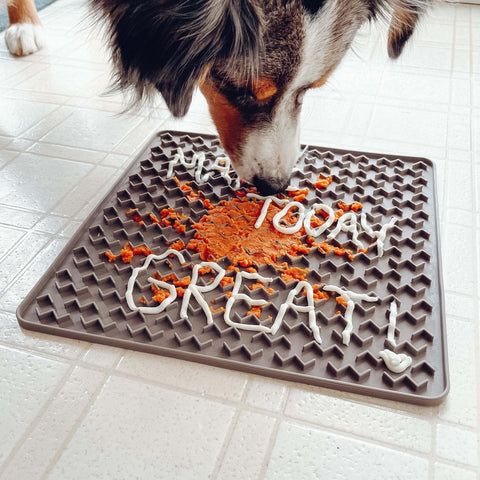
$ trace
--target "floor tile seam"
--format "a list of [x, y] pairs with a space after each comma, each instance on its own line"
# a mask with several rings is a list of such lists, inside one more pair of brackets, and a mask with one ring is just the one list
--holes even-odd
[[[126, 378], [159, 387], [196, 397], [202, 398], [206, 398], [217, 403], [219, 402], [223, 404], [229, 405], [242, 411], [245, 410], [258, 413], [265, 416], [275, 417], [279, 420], [294, 420], [307, 426], [312, 426], [312, 423], [289, 415], [283, 415], [277, 412], [272, 412], [268, 410], [243, 404], [239, 401], [235, 401], [214, 396], [215, 395], [205, 395], [201, 393], [188, 390], [156, 381], [152, 381], [147, 379], [139, 379], [137, 375], [123, 374], [123, 372], [119, 372], [112, 367], [110, 370], [112, 375]], [[82, 362], [78, 359], [72, 363], [79, 366], [103, 373], [107, 372], [105, 368]], [[50, 358], [58, 361], [60, 357], [39, 352], [42, 357]], [[319, 428], [329, 428], [315, 423], [313, 425]], [[365, 437], [369, 441], [373, 441], [371, 437]], [[356, 435], [360, 439], [365, 438], [362, 436]], [[21, 349], [31, 353], [29, 349]], [[331, 429], [332, 431], [337, 432], [339, 430]], [[411, 452], [418, 453], [417, 449]], [[404, 415], [411, 418], [411, 415]], [[385, 442], [380, 442], [382, 446]]]
[[90, 396], [89, 400], [78, 415], [77, 419], [65, 434], [63, 440], [57, 448], [55, 453], [40, 477], [41, 480], [46, 480], [67, 448], [72, 439], [87, 416], [89, 412], [107, 383], [115, 367], [118, 363], [117, 364], [108, 369], [104, 370], [103, 379], [99, 381], [99, 385]]
[[[472, 319], [464, 317], [454, 314], [445, 312], [448, 317], [453, 319], [457, 321], [460, 321], [466, 325], [476, 326], [477, 324], [477, 320], [472, 318]], [[475, 300], [480, 300], [480, 295], [478, 298], [474, 297], [467, 297]], [[447, 328], [448, 326], [448, 321], [447, 323]]]
[[209, 477], [213, 479], [217, 479], [228, 451], [230, 445], [232, 441], [236, 428], [239, 423], [239, 418], [242, 412], [241, 409], [236, 408], [235, 410], [221, 447], [212, 470], [211, 471]]
[[[1, 81], [1, 85], [5, 87], [7, 91], [13, 89], [12, 84], [12, 80], [18, 77], [20, 82], [24, 81], [41, 72], [45, 70], [45, 69], [48, 64], [39, 60], [40, 57], [36, 57], [33, 59], [30, 57], [14, 57], [10, 54], [6, 55], [2, 55], [2, 52], [0, 52], [0, 60], [3, 60], [7, 62], [26, 65], [25, 67], [19, 71], [12, 73], [14, 74], [9, 75]], [[34, 70], [34, 72], [30, 72], [28, 76], [24, 78], [25, 70], [32, 69]], [[43, 68], [37, 69], [39, 64]], [[2, 42], [2, 38], [0, 36], [0, 42]]]
[[[301, 421], [301, 418], [285, 413], [285, 409], [290, 395], [286, 395], [282, 401], [282, 406], [279, 411], [267, 409], [268, 407], [263, 408], [246, 402], [241, 394], [237, 399], [227, 398], [207, 392], [203, 392], [192, 390], [186, 387], [181, 387], [171, 383], [167, 383], [160, 380], [142, 377], [132, 373], [121, 371], [115, 371], [114, 375], [118, 376], [122, 378], [174, 391], [184, 394], [210, 400], [234, 407], [238, 409], [245, 410], [267, 416], [283, 419], [295, 419]], [[373, 405], [372, 408], [380, 409], [387, 413], [396, 413], [406, 419], [419, 420], [429, 422], [429, 418], [424, 415], [411, 413], [402, 411], [396, 412], [392, 412], [393, 409], [385, 406]], [[349, 401], [360, 406], [365, 405], [360, 402]], [[332, 395], [336, 391], [332, 389]], [[257, 378], [264, 378], [261, 375]]]
[[[69, 357], [58, 353], [50, 353], [39, 347], [24, 345], [19, 344], [10, 342], [5, 340], [0, 340], [0, 346], [23, 353], [37, 356], [45, 359], [54, 361], [65, 364], [70, 364], [78, 362], [81, 356], [84, 347], [82, 345], [80, 352], [73, 357]], [[0, 314], [15, 315], [11, 312], [0, 308]], [[48, 336], [52, 337], [50, 341], [55, 342], [55, 337], [51, 335]], [[29, 331], [32, 334], [37, 333]], [[87, 367], [87, 364], [83, 365]]]
[[[348, 432], [347, 428], [338, 428], [313, 420], [308, 420], [294, 414], [284, 413], [280, 418], [283, 420], [291, 420], [308, 425], [316, 426], [319, 428], [329, 429], [333, 431], [342, 432], [360, 439], [365, 439], [375, 441], [375, 439], [371, 436], [358, 433]], [[404, 420], [420, 421], [431, 427], [435, 417], [431, 416], [422, 416], [417, 414], [402, 412], [397, 412], [392, 409], [387, 410], [385, 409], [381, 409], [383, 413], [402, 416]], [[401, 446], [400, 448], [405, 448], [413, 452], [421, 452], [423, 450]], [[388, 440], [379, 442], [383, 444], [387, 442], [388, 444]], [[372, 411], [372, 415], [376, 412]], [[393, 441], [390, 445], [394, 445]], [[356, 405], [361, 406], [361, 403]], [[353, 406], [354, 411], [356, 406]], [[424, 449], [423, 453], [426, 453]]]
[[[264, 479], [268, 469], [277, 440], [280, 427], [282, 423], [282, 418], [276, 418], [269, 439], [262, 462], [259, 474], [256, 480], [262, 480]], [[223, 480], [221, 479], [215, 479], [218, 480]]]
[[[26, 140], [30, 141], [35, 142], [39, 140], [38, 138], [30, 138], [27, 136], [29, 132], [38, 127], [42, 122], [46, 121], [48, 122], [47, 118], [52, 116], [65, 107], [65, 105], [61, 104], [54, 104], [58, 107], [53, 109], [53, 110], [43, 117], [37, 122], [26, 129], [16, 136], [15, 139]], [[66, 117], [59, 119], [61, 120], [54, 121], [54, 125], [49, 128], [49, 132], [50, 131], [55, 128], [70, 117], [73, 113], [73, 109], [72, 111], [68, 113]], [[33, 102], [36, 103], [42, 103], [40, 102]]]
[[[31, 63], [23, 62], [21, 62], [25, 64], [25, 67], [19, 71], [8, 74], [4, 77], [0, 79], [0, 86], [8, 88], [12, 88], [7, 86], [9, 83], [11, 78], [15, 77], [15, 76], [20, 74], [25, 71], [24, 70], [28, 69], [30, 65], [34, 65]], [[6, 62], [9, 62], [9, 59], [5, 59]], [[0, 57], [1, 60], [3, 58], [1, 57]]]
[[[462, 462], [457, 460], [453, 460], [437, 455], [436, 450], [436, 431], [433, 431], [429, 450], [418, 450], [401, 445], [397, 446], [387, 440], [381, 441], [365, 435], [357, 434], [334, 428], [300, 420], [296, 418], [288, 418], [280, 419], [289, 423], [307, 428], [319, 430], [328, 433], [350, 439], [370, 444], [378, 447], [382, 447], [392, 451], [396, 451], [425, 459], [429, 464], [439, 461], [448, 463], [451, 465], [474, 471], [478, 471], [478, 466]], [[431, 423], [432, 430], [435, 426], [434, 419]]]
[[438, 412], [432, 419], [430, 423], [431, 435], [431, 454], [428, 459], [429, 465], [429, 480], [435, 480], [435, 459], [437, 448], [437, 426]]
[[0, 173], [1, 173], [3, 169], [13, 162], [13, 161], [17, 159], [22, 152], [14, 150], [10, 150], [6, 148], [2, 149], [0, 149], [0, 153], [2, 150], [5, 151], [15, 153], [15, 154], [12, 158], [8, 160], [1, 166], [0, 167]]
[[[389, 138], [374, 136], [366, 134], [365, 141], [372, 142], [382, 142], [389, 145], [387, 148], [396, 148], [397, 153], [393, 153], [390, 151], [383, 153], [383, 155], [394, 156], [396, 155], [401, 156], [410, 156], [414, 153], [398, 153], [399, 149], [403, 147], [413, 147], [417, 148], [419, 147], [432, 149], [431, 148], [439, 149], [438, 143], [430, 143], [407, 141]], [[434, 161], [435, 157], [435, 153], [426, 158]], [[386, 147], [374, 147], [377, 149]], [[421, 154], [416, 156], [422, 156]], [[373, 147], [369, 149], [372, 150]]]
[[[85, 147], [79, 147], [40, 140], [33, 140], [34, 144], [39, 144], [51, 147], [51, 146], [56, 147], [64, 148], [90, 153], [96, 153], [104, 155], [100, 161], [100, 162], [104, 160], [108, 154], [113, 153], [111, 150], [102, 150]], [[27, 149], [26, 153], [31, 153], [36, 154], [41, 156], [45, 156], [53, 158], [59, 158], [68, 161], [80, 163], [84, 164], [97, 165], [97, 162], [89, 162], [81, 160], [74, 160], [56, 155], [44, 153], [31, 152]], [[35, 145], [31, 145], [29, 149], [33, 147]]]
[[[99, 62], [72, 57], [66, 57], [50, 52], [45, 51], [43, 54], [39, 53], [35, 58], [35, 63], [30, 63], [33, 65], [38, 64], [47, 66], [54, 66], [69, 67], [91, 71], [92, 70], [101, 74], [108, 72], [110, 67], [106, 65], [106, 62], [98, 61]], [[38, 71], [40, 72], [35, 72], [35, 74], [39, 73], [43, 70]], [[21, 71], [16, 73], [17, 75], [22, 72]], [[29, 79], [27, 78], [23, 80]]]
[[[27, 101], [35, 104], [38, 103], [52, 105], [56, 105], [60, 107], [67, 106], [65, 102], [69, 100], [70, 96], [62, 94], [44, 92], [32, 90], [23, 89], [16, 87], [10, 87], [9, 92], [3, 97], [12, 100]], [[43, 99], [43, 100], [38, 99], [36, 100], [25, 100], [14, 94], [20, 94], [25, 93], [29, 94], [31, 93], [48, 96], [53, 95], [59, 97], [58, 99], [54, 100]], [[56, 109], [51, 112], [49, 113], [53, 113]], [[60, 102], [57, 100], [63, 100]]]
[[409, 455], [424, 459], [428, 462], [430, 457], [434, 454], [431, 448], [428, 450], [417, 450], [413, 448], [402, 445], [395, 445], [395, 443], [389, 443], [389, 439], [383, 440], [378, 440], [370, 436], [349, 432], [346, 430], [310, 422], [292, 417], [281, 417], [277, 419], [282, 423], [287, 423], [295, 426], [318, 431], [358, 442], [365, 443], [377, 447], [384, 448], [393, 452], [405, 453]]
[[[376, 95], [374, 95], [374, 99], [372, 103], [372, 110], [369, 117], [368, 121], [366, 124], [363, 135], [361, 135], [362, 141], [361, 139], [362, 144], [366, 145], [370, 137], [369, 137], [368, 133], [372, 124], [375, 109], [377, 100], [377, 96], [380, 89], [383, 84], [385, 77], [385, 68], [383, 68], [379, 79], [376, 91]], [[369, 151], [368, 149], [367, 147], [367, 151]]]
[[[17, 271], [9, 281], [4, 289], [0, 291], [0, 304], [1, 302], [1, 298], [12, 288], [13, 288], [17, 280], [19, 280], [28, 270], [36, 260], [38, 256], [43, 254], [56, 240], [66, 240], [65, 244], [69, 242], [70, 237], [62, 237], [57, 235], [45, 234], [38, 232], [32, 232], [35, 234], [37, 233], [42, 236], [47, 237], [47, 241], [46, 245], [39, 250], [24, 266]], [[39, 276], [35, 285], [40, 281], [44, 274]], [[57, 253], [59, 254], [55, 257], [56, 259], [65, 246]], [[12, 313], [12, 312], [5, 309], [6, 312]], [[25, 235], [22, 239], [27, 236]]]
[[[0, 293], [1, 297], [5, 293], [26, 270], [45, 249], [52, 243], [52, 239], [50, 235], [46, 235], [36, 232], [30, 231], [32, 232], [26, 232], [26, 235], [22, 236], [22, 242], [27, 238], [29, 234], [33, 235], [37, 235], [44, 238], [47, 242], [35, 252], [32, 256], [20, 269], [16, 270], [4, 289]], [[17, 244], [14, 248], [18, 247], [18, 242]]]
[[[58, 207], [76, 190], [80, 187], [81, 182], [83, 182], [88, 176], [92, 174], [95, 169], [99, 164], [95, 163], [83, 162], [79, 162], [57, 157], [40, 154], [32, 153], [33, 154], [41, 156], [46, 156], [49, 158], [54, 158], [69, 162], [76, 163], [83, 165], [87, 165], [91, 167], [87, 170], [86, 170], [83, 176], [77, 178], [75, 184], [70, 191], [68, 191], [55, 201], [55, 203], [49, 207], [48, 214], [62, 217], [73, 220], [76, 215], [85, 207], [86, 203], [82, 204], [78, 209], [74, 211], [72, 209], [69, 216], [65, 216], [61, 214], [55, 212]], [[111, 167], [103, 166], [106, 168], [111, 168], [113, 172], [118, 169]], [[107, 154], [101, 159], [104, 160]]]
[[[362, 408], [369, 408], [373, 410], [378, 410], [390, 414], [395, 414], [402, 417], [422, 421], [427, 421], [438, 413], [440, 406], [436, 405], [430, 406], [425, 406], [390, 400], [346, 392], [338, 391], [333, 388], [320, 387], [324, 389], [318, 392], [319, 395], [346, 402]], [[402, 409], [402, 407], [410, 409], [414, 407], [418, 408], [421, 413], [415, 413], [409, 410]], [[307, 391], [312, 391], [316, 387], [312, 387]]]
[[479, 434], [479, 433], [476, 426], [466, 425], [461, 423], [446, 419], [441, 418], [440, 416], [436, 416], [435, 418], [435, 422], [437, 426], [442, 426], [456, 428], [467, 432], [476, 434], [478, 438]]
[[373, 104], [373, 107], [385, 107], [390, 109], [397, 108], [402, 111], [413, 111], [418, 115], [425, 113], [438, 115], [439, 114], [447, 115], [449, 111], [449, 102], [441, 103], [425, 102], [402, 99], [401, 97], [389, 97], [381, 95], [377, 95]]
[[18, 440], [1, 466], [0, 471], [0, 479], [6, 470], [11, 462], [27, 440], [32, 432], [34, 431], [40, 422], [41, 418], [43, 417], [55, 398], [60, 392], [70, 377], [75, 367], [75, 364], [71, 364], [67, 370], [43, 404], [34, 418], [28, 425], [21, 437]]
[[[90, 150], [95, 152], [108, 154], [113, 153], [119, 153], [115, 151], [128, 137], [137, 128], [142, 124], [145, 118], [141, 116], [133, 116], [131, 117], [138, 121], [132, 126], [126, 132], [119, 140], [115, 145], [108, 149], [89, 149], [81, 146], [82, 150]], [[49, 142], [45, 142], [43, 139], [58, 125], [66, 120], [77, 110], [85, 110], [93, 112], [100, 112], [108, 114], [111, 114], [112, 117], [116, 116], [111, 112], [95, 108], [96, 109], [90, 109], [83, 107], [69, 107], [73, 109], [72, 110], [71, 114], [67, 117], [61, 120], [59, 124], [52, 128], [40, 138], [34, 139], [35, 142], [49, 143], [61, 147], [65, 147], [73, 149], [78, 148], [77, 146], [64, 143], [56, 142], [57, 143]], [[134, 154], [137, 153], [141, 150], [135, 150]]]
[[2, 262], [5, 258], [6, 258], [15, 247], [17, 243], [19, 243], [28, 232], [29, 229], [26, 229], [7, 224], [0, 222], [0, 227], [6, 227], [10, 230], [13, 230], [17, 232], [21, 232], [22, 234], [15, 244], [14, 244], [0, 255], [0, 266]]
[[[413, 101], [408, 100], [406, 103], [404, 96], [396, 96], [396, 93], [392, 92], [393, 93], [382, 94], [378, 93], [375, 97], [375, 100], [372, 106], [395, 107], [404, 108], [421, 109], [422, 113], [424, 111], [431, 113], [447, 113], [449, 104], [448, 100], [437, 102], [420, 99], [413, 106]], [[372, 105], [372, 103], [360, 101], [356, 104], [360, 106], [363, 102], [366, 105]], [[458, 105], [463, 108], [470, 108], [472, 107]], [[402, 104], [398, 106], [397, 102]], [[387, 100], [384, 102], [381, 100]]]
[[49, 212], [35, 210], [31, 210], [20, 208], [10, 206], [6, 204], [0, 203], [0, 208], [5, 207], [14, 210], [18, 210], [25, 213], [32, 214], [40, 214], [39, 219], [30, 227], [24, 227], [18, 226], [0, 221], [0, 226], [2, 226], [22, 231], [26, 233], [33, 231], [40, 234], [45, 235], [58, 235], [60, 231], [54, 232], [45, 231], [39, 230], [35, 230], [36, 225], [44, 220], [49, 217], [55, 217], [67, 220], [72, 217], [53, 214]]

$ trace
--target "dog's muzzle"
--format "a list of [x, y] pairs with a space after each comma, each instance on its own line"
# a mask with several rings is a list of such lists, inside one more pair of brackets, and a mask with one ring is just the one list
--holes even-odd
[[274, 194], [282, 192], [287, 188], [290, 182], [290, 178], [285, 180], [281, 180], [273, 178], [268, 179], [259, 177], [257, 174], [253, 178], [253, 183], [254, 185], [262, 196], [274, 195]]

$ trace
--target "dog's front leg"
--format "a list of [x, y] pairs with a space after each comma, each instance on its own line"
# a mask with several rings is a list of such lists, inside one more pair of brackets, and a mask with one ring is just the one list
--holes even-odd
[[7, 7], [10, 24], [5, 32], [5, 39], [8, 49], [12, 55], [19, 56], [24, 56], [34, 53], [42, 48], [44, 44], [44, 34], [42, 25], [35, 6], [34, 0], [7, 0]]

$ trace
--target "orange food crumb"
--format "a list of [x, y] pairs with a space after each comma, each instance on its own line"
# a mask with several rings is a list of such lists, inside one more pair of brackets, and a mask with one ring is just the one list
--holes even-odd
[[121, 250], [120, 255], [124, 263], [130, 263], [134, 255], [142, 255], [147, 256], [153, 253], [153, 251], [149, 249], [146, 245], [142, 245], [138, 247], [133, 247], [128, 241]]
[[343, 305], [343, 306], [347, 307], [347, 302], [343, 299], [344, 298], [340, 296], [336, 298], [336, 302], [339, 304]]
[[152, 213], [150, 213], [149, 216], [151, 220], [155, 223], [160, 223], [160, 220]]
[[170, 248], [178, 251], [183, 250], [181, 249], [185, 248], [185, 245], [183, 241], [179, 239], [170, 245]]
[[309, 271], [309, 269], [307, 268], [303, 269], [296, 267], [292, 267], [288, 268], [284, 267], [283, 272], [280, 277], [286, 282], [290, 282], [294, 280], [305, 280], [306, 276]]
[[183, 223], [182, 225], [178, 220], [176, 220], [173, 227], [175, 229], [180, 233], [185, 233], [186, 229], [186, 227]]
[[247, 313], [247, 315], [251, 315], [252, 314], [256, 316], [258, 318], [260, 318], [261, 312], [261, 306], [253, 306]]
[[338, 207], [345, 212], [350, 211], [348, 210], [357, 211], [363, 208], [363, 206], [361, 203], [357, 202], [356, 202], [349, 204], [339, 201], [337, 204]]
[[114, 255], [111, 251], [107, 251], [106, 250], [105, 255], [109, 260], [109, 262], [112, 262], [116, 260], [118, 256], [119, 255]]
[[212, 272], [212, 268], [210, 266], [206, 266], [201, 268], [197, 271], [202, 275], [204, 275]]
[[225, 312], [225, 307], [222, 306], [215, 309], [211, 306], [209, 307], [213, 314], [214, 313], [220, 312], [222, 312], [220, 311]]
[[326, 177], [321, 174], [320, 174], [317, 179], [316, 183], [313, 185], [317, 188], [327, 188], [329, 184], [330, 185], [332, 181], [332, 176]]
[[224, 276], [221, 280], [220, 283], [221, 286], [224, 287], [227, 285], [232, 284], [234, 283], [234, 279], [231, 277]]
[[[327, 292], [323, 291], [320, 290], [323, 285], [324, 284], [316, 284], [312, 285], [313, 292], [313, 296], [314, 300], [318, 301], [324, 299], [329, 299], [329, 295]], [[305, 296], [308, 294], [304, 288], [303, 295]]]
[[309, 188], [305, 188], [300, 190], [299, 189], [295, 190], [290, 190], [286, 193], [288, 193], [288, 196], [293, 197], [300, 195], [307, 195], [309, 192]]
[[142, 297], [139, 299], [140, 303], [145, 304], [147, 303], [147, 299], [146, 301], [145, 297]]
[[159, 303], [163, 302], [165, 299], [169, 297], [170, 293], [168, 290], [159, 288], [155, 285], [152, 284], [151, 287], [154, 293], [154, 295], [151, 299]]

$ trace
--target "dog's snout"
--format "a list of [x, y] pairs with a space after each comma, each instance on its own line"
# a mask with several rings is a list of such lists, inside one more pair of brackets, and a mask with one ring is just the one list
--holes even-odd
[[272, 178], [270, 179], [262, 178], [257, 175], [253, 176], [253, 183], [259, 192], [263, 196], [273, 195], [284, 191], [288, 187], [289, 183], [289, 179], [285, 180], [274, 179]]

